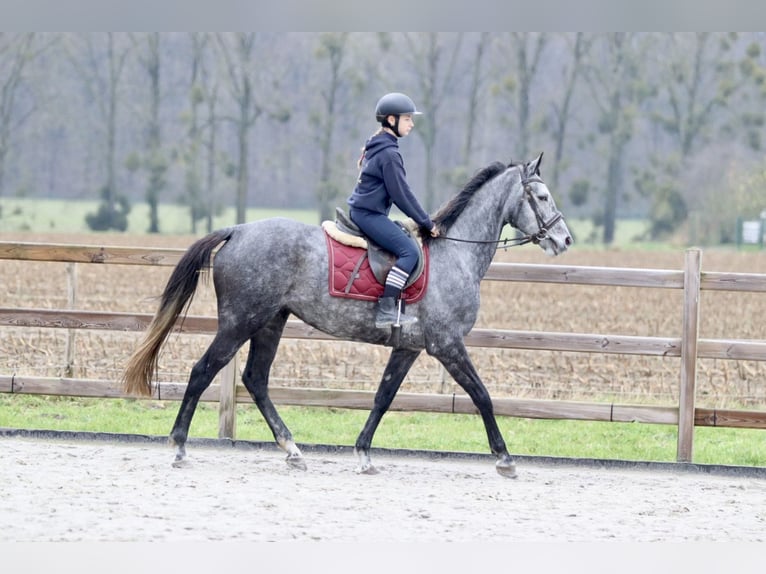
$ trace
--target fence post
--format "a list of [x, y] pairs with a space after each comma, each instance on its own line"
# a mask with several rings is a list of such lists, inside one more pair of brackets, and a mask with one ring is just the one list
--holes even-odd
[[[67, 309], [75, 309], [77, 301], [77, 263], [69, 262], [66, 267], [67, 273]], [[68, 329], [65, 347], [65, 358], [66, 362], [65, 371], [65, 376], [71, 378], [74, 374], [75, 340], [75, 329]]]
[[235, 354], [231, 361], [222, 369], [219, 375], [219, 423], [218, 438], [235, 439], [236, 415], [236, 388], [238, 376], [238, 356]]
[[677, 462], [692, 462], [693, 440], [695, 421], [696, 367], [699, 327], [699, 313], [701, 270], [701, 251], [697, 249], [688, 249], [685, 255], [684, 282], [683, 321], [681, 341], [681, 374], [679, 398], [677, 455]]

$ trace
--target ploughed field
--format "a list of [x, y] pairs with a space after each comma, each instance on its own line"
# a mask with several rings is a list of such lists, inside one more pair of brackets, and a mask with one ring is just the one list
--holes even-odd
[[[482, 305], [476, 327], [499, 329], [668, 337], [680, 337], [682, 318], [682, 290], [512, 283], [486, 280], [482, 286]], [[556, 399], [634, 403], [673, 404], [677, 401], [680, 359], [672, 358], [478, 348], [470, 348], [475, 365], [493, 397]], [[75, 335], [75, 361], [68, 371], [65, 353], [67, 330], [0, 327], [0, 362], [3, 374], [116, 380], [141, 334], [78, 330]], [[388, 348], [348, 342], [302, 341], [283, 339], [272, 372], [271, 384], [281, 386], [375, 390], [388, 355]], [[78, 264], [75, 309], [153, 313], [171, 267]], [[766, 365], [758, 362], [703, 359], [699, 361], [697, 407], [764, 407], [766, 403]], [[0, 260], [0, 306], [20, 308], [65, 308], [67, 304], [67, 264]], [[753, 293], [702, 292], [701, 301], [700, 338], [766, 339], [766, 295]], [[534, 245], [497, 253], [495, 261], [544, 264], [667, 269], [683, 269], [684, 249], [658, 252], [593, 250], [575, 245], [569, 253], [551, 259]], [[188, 247], [195, 238], [174, 236], [81, 235], [0, 233], [0, 241], [26, 241], [110, 246]], [[160, 380], [184, 382], [194, 362], [201, 356], [213, 335], [172, 335], [160, 358]], [[436, 361], [423, 353], [402, 386], [402, 392], [451, 393], [459, 389]], [[766, 253], [703, 249], [703, 271], [766, 273]], [[215, 300], [211, 282], [202, 283], [188, 314], [215, 316]], [[247, 346], [240, 351], [243, 365]]]

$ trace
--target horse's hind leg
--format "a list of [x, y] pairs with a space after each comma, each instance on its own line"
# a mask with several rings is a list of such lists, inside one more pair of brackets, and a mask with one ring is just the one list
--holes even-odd
[[389, 408], [403, 380], [419, 355], [420, 350], [394, 349], [390, 356], [374, 400], [374, 404], [363, 429], [357, 439], [355, 445], [355, 451], [359, 459], [358, 473], [369, 474], [374, 474], [378, 472], [371, 462], [369, 450], [370, 451], [373, 436], [383, 416]]
[[289, 313], [282, 312], [274, 318], [251, 338], [248, 358], [242, 379], [244, 384], [270, 428], [277, 444], [287, 453], [287, 463], [293, 467], [305, 470], [306, 465], [301, 452], [295, 443], [291, 433], [281, 418], [268, 394], [269, 373], [278, 348], [279, 342]]
[[176, 446], [176, 453], [175, 462], [178, 463], [183, 460], [186, 454], [185, 446], [191, 421], [202, 393], [206, 390], [216, 375], [234, 356], [243, 342], [224, 335], [219, 331], [205, 353], [193, 367], [190, 376], [189, 381], [170, 435], [170, 439]]

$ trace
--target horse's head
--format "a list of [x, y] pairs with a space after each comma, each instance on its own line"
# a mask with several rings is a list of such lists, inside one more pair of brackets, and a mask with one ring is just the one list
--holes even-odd
[[514, 185], [519, 186], [521, 192], [510, 194], [518, 198], [516, 206], [510, 211], [511, 215], [510, 224], [529, 237], [531, 241], [537, 244], [549, 255], [558, 255], [566, 251], [573, 241], [569, 230], [561, 213], [557, 208], [554, 200], [549, 190], [540, 175], [540, 166], [543, 154], [533, 160], [518, 166], [520, 178]]

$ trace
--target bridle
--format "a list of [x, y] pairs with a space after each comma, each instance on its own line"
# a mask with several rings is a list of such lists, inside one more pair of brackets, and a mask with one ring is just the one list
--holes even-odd
[[538, 227], [538, 231], [533, 234], [529, 234], [519, 237], [494, 240], [474, 240], [458, 238], [441, 235], [437, 238], [460, 242], [478, 244], [496, 244], [499, 249], [506, 249], [515, 246], [520, 246], [530, 243], [537, 244], [549, 237], [548, 233], [551, 228], [563, 218], [563, 214], [557, 210], [549, 220], [545, 221], [538, 202], [533, 193], [531, 183], [544, 183], [542, 179], [536, 174], [526, 177], [522, 173], [521, 180], [524, 194], [520, 204], [526, 199], [532, 209], [536, 219]]
[[537, 244], [548, 237], [548, 232], [557, 222], [561, 220], [563, 216], [561, 212], [557, 210], [549, 220], [545, 221], [541, 212], [539, 204], [532, 191], [531, 183], [544, 183], [542, 179], [536, 175], [532, 175], [530, 178], [522, 178], [521, 183], [524, 189], [524, 195], [533, 210], [538, 226], [538, 232], [531, 236], [527, 236], [532, 243]]

